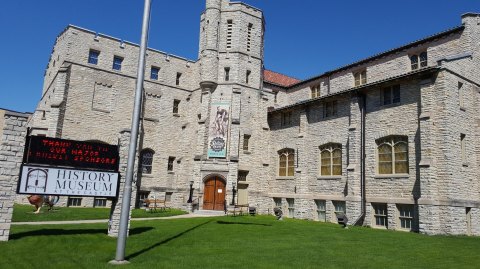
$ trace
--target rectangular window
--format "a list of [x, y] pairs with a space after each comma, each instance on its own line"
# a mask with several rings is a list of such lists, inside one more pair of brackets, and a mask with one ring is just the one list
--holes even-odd
[[91, 64], [97, 65], [98, 63], [98, 59], [100, 52], [95, 50], [90, 50], [89, 52], [88, 63]]
[[123, 58], [118, 56], [114, 56], [113, 62], [112, 69], [116, 70], [121, 71], [122, 66]]
[[165, 196], [165, 200], [166, 202], [170, 202], [172, 198], [173, 192], [166, 192]]
[[246, 84], [249, 84], [249, 79], [251, 72], [252, 71], [248, 70], [246, 72], [246, 76], [245, 80]]
[[372, 204], [372, 205], [374, 209], [374, 214], [375, 226], [383, 227], [387, 228], [388, 227], [388, 223], [387, 218], [388, 218], [387, 211], [387, 205], [385, 204]]
[[168, 171], [173, 171], [173, 169], [175, 157], [170, 156], [168, 160], [167, 172]]
[[249, 143], [250, 135], [244, 135], [243, 140], [243, 149], [244, 151], [248, 151], [249, 149]]
[[346, 205], [345, 201], [332, 201], [332, 202], [334, 206], [335, 214], [339, 214], [341, 213], [346, 214]]
[[273, 198], [275, 205], [275, 207], [280, 207], [281, 209], [282, 205], [282, 198]]
[[67, 202], [67, 206], [72, 207], [76, 207], [81, 206], [82, 198], [74, 197], [69, 197]]
[[414, 206], [412, 205], [400, 204], [398, 205], [397, 205], [399, 216], [399, 220], [401, 229], [409, 230], [411, 231], [413, 227], [414, 210]]
[[294, 218], [295, 216], [295, 206], [294, 199], [292, 198], [287, 198], [286, 201], [287, 199], [288, 207], [288, 215], [290, 218]]
[[248, 25], [247, 34], [247, 52], [250, 52], [251, 48], [251, 40], [253, 24], [249, 23]]
[[393, 85], [395, 86], [386, 87], [382, 89], [382, 104], [385, 105], [400, 103], [400, 85]]
[[472, 208], [468, 207], [466, 209], [466, 234], [468, 235], [472, 235], [472, 218], [471, 209]]
[[460, 109], [465, 109], [464, 96], [463, 83], [459, 82], [458, 83], [458, 91], [459, 101]]
[[179, 112], [179, 108], [180, 100], [175, 99], [173, 103], [173, 112], [174, 114], [178, 114]]
[[311, 98], [321, 97], [320, 96], [320, 85], [314, 85], [316, 86], [312, 86], [311, 89]]
[[233, 22], [232, 20], [228, 20], [227, 23], [227, 29], [226, 46], [227, 50], [231, 49], [232, 47], [232, 38], [233, 26]]
[[367, 83], [366, 70], [362, 70], [364, 71], [361, 71], [354, 73], [355, 84], [353, 85], [358, 86], [363, 85]]
[[94, 207], [106, 207], [107, 201], [107, 199], [103, 198], [94, 198]]
[[247, 181], [247, 176], [249, 172], [250, 171], [238, 171], [238, 181]]
[[151, 69], [150, 79], [153, 80], [158, 80], [158, 76], [159, 74], [160, 68], [152, 66]]
[[291, 125], [292, 112], [290, 111], [288, 112], [283, 112], [281, 115], [282, 119], [281, 117], [281, 126], [287, 126]]
[[324, 200], [315, 200], [315, 201], [317, 208], [317, 219], [322, 222], [326, 222], [326, 201]]
[[229, 67], [225, 67], [224, 69], [225, 75], [225, 79], [224, 77], [225, 81], [229, 81], [230, 68]]
[[465, 164], [467, 162], [466, 149], [466, 140], [465, 142], [466, 135], [464, 134], [460, 134], [461, 146], [461, 152], [462, 164]]
[[329, 102], [325, 102], [324, 105], [324, 117], [326, 118], [337, 115], [337, 101], [331, 101]]
[[178, 72], [177, 71], [176, 78], [176, 85], [180, 85], [180, 79], [182, 75], [182, 73]]

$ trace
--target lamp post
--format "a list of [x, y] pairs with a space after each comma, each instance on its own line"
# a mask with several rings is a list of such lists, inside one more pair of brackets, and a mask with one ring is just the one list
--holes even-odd
[[189, 198], [187, 202], [188, 203], [192, 203], [193, 191], [193, 186], [194, 182], [192, 179], [190, 182], [190, 189]]
[[231, 205], [235, 205], [235, 200], [236, 190], [235, 186], [236, 188], [236, 183], [234, 182], [232, 182], [232, 201]]

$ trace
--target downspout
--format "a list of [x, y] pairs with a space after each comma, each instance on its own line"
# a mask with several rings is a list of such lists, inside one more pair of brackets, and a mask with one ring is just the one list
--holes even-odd
[[366, 212], [366, 198], [365, 175], [365, 129], [366, 107], [366, 97], [364, 94], [358, 93], [359, 99], [361, 119], [360, 133], [360, 177], [361, 199], [361, 213], [359, 217], [352, 225], [358, 226], [362, 225], [365, 218]]

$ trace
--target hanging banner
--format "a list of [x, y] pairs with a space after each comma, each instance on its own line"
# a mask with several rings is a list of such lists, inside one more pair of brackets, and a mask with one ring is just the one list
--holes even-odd
[[226, 158], [226, 148], [228, 144], [228, 135], [229, 119], [230, 115], [229, 113], [230, 103], [224, 101], [212, 102], [212, 108], [210, 116], [209, 132], [208, 147], [208, 158]]

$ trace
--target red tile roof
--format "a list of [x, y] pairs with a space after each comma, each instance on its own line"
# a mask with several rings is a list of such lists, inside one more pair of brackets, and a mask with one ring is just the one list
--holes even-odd
[[300, 80], [275, 72], [268, 70], [264, 69], [264, 81], [267, 82], [281, 86], [286, 87], [287, 87], [296, 83], [300, 82]]

